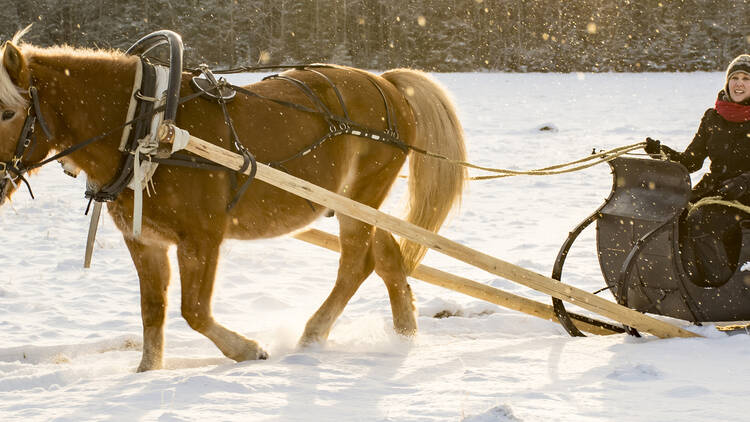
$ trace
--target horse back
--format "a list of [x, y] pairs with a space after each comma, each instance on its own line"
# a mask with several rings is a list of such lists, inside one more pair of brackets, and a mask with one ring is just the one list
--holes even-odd
[[[339, 135], [325, 139], [334, 129], [326, 114], [341, 116], [368, 128], [385, 132], [391, 126], [397, 128], [400, 136], [413, 134], [413, 119], [410, 109], [399, 92], [384, 79], [364, 71], [341, 67], [323, 67], [312, 70], [293, 70], [281, 74], [285, 79], [268, 79], [243, 87], [256, 95], [239, 95], [226, 106], [239, 140], [261, 163], [268, 164], [327, 189], [376, 207], [382, 202], [382, 194], [371, 198], [361, 194], [360, 186], [375, 183], [390, 187], [405, 159], [404, 151], [396, 147], [353, 135]], [[235, 207], [227, 212], [226, 205], [232, 200], [237, 185], [245, 182], [245, 176], [239, 176], [235, 181], [229, 172], [175, 167], [161, 167], [154, 176], [154, 188], [165, 193], [156, 200], [146, 200], [144, 216], [152, 216], [159, 236], [174, 240], [190, 232], [212, 233], [235, 238], [258, 238], [278, 236], [306, 226], [326, 211], [323, 207], [257, 180], [252, 183]], [[235, 150], [221, 107], [214, 102], [199, 97], [180, 106], [176, 124], [195, 136], [230, 150]], [[183, 92], [190, 92], [187, 78], [182, 85]], [[124, 198], [123, 204], [127, 209], [128, 198]], [[299, 81], [305, 88], [290, 80]]]

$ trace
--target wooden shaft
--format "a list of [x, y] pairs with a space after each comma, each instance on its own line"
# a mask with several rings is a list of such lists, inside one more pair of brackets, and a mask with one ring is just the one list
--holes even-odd
[[[577, 288], [475, 250], [443, 237], [437, 234], [322, 188], [309, 182], [279, 171], [261, 163], [257, 163], [257, 179], [338, 212], [385, 230], [439, 252], [504, 278], [581, 307], [595, 313], [662, 338], [677, 337], [700, 337], [699, 335], [666, 322], [650, 317]], [[244, 159], [239, 155], [190, 135], [186, 150], [234, 170], [243, 168]], [[168, 135], [169, 129], [160, 131], [162, 141], [171, 143], [172, 139]], [[249, 174], [249, 169], [244, 173]]]
[[[419, 265], [410, 275], [410, 277], [480, 299], [510, 309], [547, 320], [558, 322], [552, 306], [529, 299], [468, 279], [424, 265]], [[336, 252], [340, 252], [339, 237], [316, 229], [309, 229], [294, 235], [295, 238]], [[575, 321], [577, 327], [592, 334], [601, 335], [617, 334], [618, 333], [607, 328], [580, 321]]]
[[90, 268], [91, 261], [93, 252], [93, 249], [101, 213], [102, 203], [94, 200], [94, 206], [92, 212], [88, 234], [84, 260], [84, 268]]

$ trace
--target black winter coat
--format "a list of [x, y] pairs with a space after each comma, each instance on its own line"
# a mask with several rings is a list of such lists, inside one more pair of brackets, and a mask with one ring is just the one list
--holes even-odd
[[[708, 196], [717, 195], [716, 190], [725, 181], [746, 172], [750, 172], [750, 121], [740, 123], [730, 122], [721, 117], [715, 109], [711, 108], [706, 111], [701, 121], [699, 128], [692, 141], [684, 152], [680, 153], [662, 145], [662, 151], [666, 153], [670, 160], [677, 161], [684, 165], [691, 173], [701, 169], [706, 158], [711, 159], [710, 170], [693, 189], [692, 201]], [[750, 204], [750, 198], [744, 197], [741, 202]]]

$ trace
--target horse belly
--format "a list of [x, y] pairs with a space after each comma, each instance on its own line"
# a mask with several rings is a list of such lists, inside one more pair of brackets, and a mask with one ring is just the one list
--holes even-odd
[[264, 189], [250, 189], [244, 194], [248, 197], [243, 199], [230, 213], [227, 223], [226, 238], [243, 239], [268, 238], [281, 236], [300, 229], [310, 224], [327, 211], [324, 207], [273, 187], [268, 187]]
[[[323, 206], [257, 180], [245, 194], [244, 198], [230, 214], [227, 230], [227, 237], [247, 239], [276, 237], [296, 231], [310, 224], [329, 210]], [[327, 151], [323, 150], [310, 162], [296, 166], [289, 166], [290, 173], [325, 189], [346, 197], [351, 197], [350, 187], [360, 175], [359, 154], [355, 154], [348, 148], [335, 148]]]

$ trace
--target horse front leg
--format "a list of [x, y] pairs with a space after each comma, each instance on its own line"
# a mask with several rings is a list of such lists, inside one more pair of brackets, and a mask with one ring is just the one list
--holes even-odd
[[183, 241], [178, 244], [177, 255], [179, 265], [182, 291], [181, 302], [181, 312], [190, 327], [212, 340], [225, 356], [236, 361], [267, 359], [268, 355], [256, 342], [224, 327], [215, 321], [212, 314], [211, 303], [216, 270], [218, 262], [220, 241], [204, 238], [190, 241]]
[[125, 242], [129, 250], [139, 276], [141, 299], [141, 312], [143, 328], [143, 350], [142, 359], [136, 371], [140, 372], [162, 368], [163, 364], [164, 338], [164, 327], [167, 303], [167, 289], [170, 277], [170, 271], [166, 246], [155, 244], [146, 244], [126, 237]]

